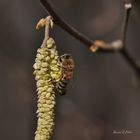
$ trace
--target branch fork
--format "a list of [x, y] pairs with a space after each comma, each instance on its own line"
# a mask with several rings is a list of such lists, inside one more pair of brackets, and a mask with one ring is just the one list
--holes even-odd
[[84, 44], [88, 47], [90, 51], [98, 53], [111, 53], [118, 52], [125, 58], [128, 63], [134, 70], [139, 77], [140, 79], [140, 68], [137, 64], [136, 62], [131, 56], [126, 49], [126, 45], [125, 44], [126, 40], [126, 36], [128, 25], [129, 18], [130, 16], [130, 12], [132, 8], [133, 7], [131, 2], [126, 2], [124, 5], [125, 14], [124, 15], [124, 20], [121, 33], [121, 38], [111, 42], [112, 43], [108, 43], [104, 41], [100, 40], [96, 40], [94, 41], [90, 39], [86, 36], [82, 34], [82, 33], [78, 31], [73, 27], [70, 25], [59, 16], [52, 7], [48, 1], [49, 0], [40, 0], [41, 3], [51, 16], [54, 23], [60, 27], [75, 38]]

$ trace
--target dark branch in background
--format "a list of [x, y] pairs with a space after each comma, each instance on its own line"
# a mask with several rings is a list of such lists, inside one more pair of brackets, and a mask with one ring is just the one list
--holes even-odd
[[132, 3], [128, 2], [130, 3], [125, 3], [124, 6], [125, 12], [124, 16], [124, 20], [122, 28], [122, 40], [121, 38], [123, 45], [123, 49], [125, 47], [126, 37], [127, 30], [128, 26], [129, 16], [130, 18], [130, 13], [132, 9]]
[[120, 52], [122, 55], [128, 62], [133, 68], [138, 76], [140, 77], [140, 68], [135, 61], [129, 54], [126, 49], [125, 45], [126, 35], [128, 24], [129, 19], [130, 15], [130, 12], [132, 8], [132, 3], [130, 2], [125, 3], [125, 13], [123, 26], [122, 31], [122, 36], [120, 40], [116, 40], [110, 43], [107, 43], [101, 40], [92, 41], [92, 40], [85, 36], [63, 20], [54, 10], [48, 1], [49, 0], [39, 0], [52, 17], [55, 24], [56, 24], [63, 29], [68, 33], [81, 42], [87, 46], [92, 52], [97, 52], [95, 53], [102, 52], [109, 53], [116, 52]]
[[124, 6], [125, 10], [124, 21], [122, 29], [122, 40], [121, 38], [123, 46], [123, 47], [121, 51], [120, 52], [125, 59], [127, 60], [131, 67], [133, 67], [135, 71], [139, 78], [140, 78], [140, 68], [136, 62], [129, 54], [126, 49], [126, 36], [128, 24], [129, 19], [130, 15], [130, 11], [132, 10], [132, 2], [126, 2]]
[[78, 40], [84, 44], [88, 47], [94, 52], [98, 49], [98, 52], [110, 52], [114, 51], [119, 50], [123, 47], [122, 46], [120, 43], [117, 45], [113, 42], [109, 44], [99, 40], [95, 41], [93, 41], [78, 31], [73, 27], [70, 25], [59, 16], [54, 10], [48, 1], [49, 0], [40, 0], [40, 1], [42, 4], [52, 17], [55, 24], [56, 24], [67, 32]]
[[89, 39], [75, 29], [67, 23], [61, 18], [59, 17], [48, 2], [47, 0], [40, 0], [43, 5], [47, 10], [52, 17], [53, 17], [54, 23], [61, 27], [63, 29], [67, 32], [73, 36], [77, 39], [79, 40], [84, 44], [88, 46], [89, 46], [94, 43], [93, 42], [93, 41]]

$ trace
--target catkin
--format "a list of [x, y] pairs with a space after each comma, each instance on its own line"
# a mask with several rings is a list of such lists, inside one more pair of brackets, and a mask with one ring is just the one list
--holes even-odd
[[37, 50], [37, 56], [36, 54], [35, 64], [33, 65], [35, 78], [36, 82], [38, 99], [37, 106], [37, 118], [38, 116], [37, 124], [37, 128], [35, 134], [35, 140], [49, 140], [53, 131], [54, 123], [54, 115], [55, 97], [54, 90], [56, 82], [58, 82], [60, 79], [61, 75], [61, 71], [57, 64], [58, 60], [58, 55], [55, 44], [54, 40], [51, 38], [49, 38], [43, 46]]

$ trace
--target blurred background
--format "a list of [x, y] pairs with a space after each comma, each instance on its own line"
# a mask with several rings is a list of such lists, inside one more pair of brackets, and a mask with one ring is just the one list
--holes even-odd
[[[60, 54], [69, 53], [73, 55], [76, 65], [74, 72], [74, 77], [66, 96], [61, 97], [57, 95], [56, 118], [56, 126], [52, 140], [140, 140], [140, 86], [133, 70], [119, 53], [113, 54], [93, 54], [85, 46], [55, 25], [54, 28], [51, 32], [51, 36], [56, 40], [57, 46]], [[36, 107], [37, 97], [32, 65], [33, 65], [37, 48], [41, 45], [44, 35], [44, 30], [36, 31], [35, 26], [39, 19], [47, 15], [42, 6], [40, 5], [39, 0], [1, 0], [0, 3], [0, 59], [0, 128], [0, 140], [33, 140], [36, 127]], [[110, 42], [118, 38], [120, 35], [124, 12], [123, 6], [124, 2], [123, 0], [49, 0], [57, 12], [69, 23], [93, 40], [98, 39], [102, 39], [105, 41]], [[129, 23], [127, 38], [127, 47], [128, 51], [137, 62], [140, 58], [140, 42], [139, 38], [140, 34], [140, 0], [135, 0]], [[121, 134], [115, 134], [114, 131], [128, 131], [133, 133]]]

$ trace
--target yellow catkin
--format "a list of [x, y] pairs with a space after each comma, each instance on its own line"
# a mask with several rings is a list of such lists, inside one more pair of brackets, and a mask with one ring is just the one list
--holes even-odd
[[37, 82], [36, 82], [38, 98], [37, 107], [38, 107], [37, 112], [38, 119], [37, 123], [37, 127], [34, 140], [49, 140], [51, 136], [53, 130], [54, 122], [54, 115], [55, 97], [54, 90], [56, 82], [58, 82], [60, 79], [61, 75], [61, 71], [57, 65], [58, 59], [58, 55], [55, 44], [54, 40], [51, 38], [49, 38], [43, 46], [37, 50], [37, 54], [36, 56], [35, 63], [33, 66], [35, 70], [34, 71], [35, 78]]

